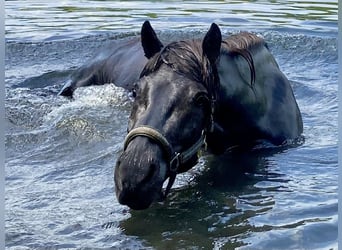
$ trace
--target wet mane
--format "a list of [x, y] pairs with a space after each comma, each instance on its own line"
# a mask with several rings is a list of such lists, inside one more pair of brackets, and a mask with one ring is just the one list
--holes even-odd
[[159, 69], [162, 64], [166, 64], [174, 71], [196, 82], [204, 84], [208, 91], [211, 96], [216, 96], [217, 89], [219, 85], [219, 80], [217, 72], [216, 65], [211, 65], [207, 57], [203, 56], [202, 48], [202, 44], [200, 40], [189, 40], [183, 41], [173, 42], [164, 47], [160, 52], [155, 55], [148, 61], [143, 70], [140, 77], [146, 76]]
[[[211, 95], [216, 96], [219, 86], [219, 80], [216, 65], [211, 65], [208, 59], [202, 54], [202, 45], [200, 40], [188, 40], [184, 41], [173, 42], [164, 47], [160, 52], [155, 55], [148, 61], [143, 70], [140, 77], [146, 76], [159, 69], [162, 64], [168, 65], [174, 71], [185, 76], [190, 79], [203, 84]], [[245, 32], [241, 32], [241, 33], [230, 36], [222, 41], [221, 53], [230, 55], [231, 56], [242, 56], [247, 62], [250, 68], [251, 78], [250, 86], [253, 88], [256, 76], [253, 58], [251, 52], [254, 48], [261, 46], [267, 46], [263, 39], [253, 34]]]
[[223, 44], [222, 47], [227, 50], [231, 52], [236, 51], [246, 50], [250, 50], [258, 46], [265, 46], [265, 41], [260, 37], [254, 34], [246, 32], [242, 32], [237, 34], [232, 35], [227, 38], [223, 40]]
[[251, 80], [250, 84], [252, 88], [255, 81], [255, 72], [254, 61], [251, 52], [253, 49], [264, 45], [267, 49], [267, 45], [263, 39], [254, 34], [246, 32], [242, 32], [237, 34], [230, 36], [224, 40], [222, 42], [221, 52], [228, 54], [232, 56], [242, 56], [247, 62], [249, 66], [251, 74]]

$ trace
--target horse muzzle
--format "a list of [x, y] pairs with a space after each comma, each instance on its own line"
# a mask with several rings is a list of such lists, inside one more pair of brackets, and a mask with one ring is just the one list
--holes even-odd
[[161, 200], [163, 196], [162, 191], [162, 187], [164, 182], [167, 177], [167, 172], [168, 164], [166, 161], [163, 153], [159, 146], [152, 141], [145, 137], [139, 137], [130, 143], [125, 149], [118, 159], [115, 169], [114, 175], [116, 196], [120, 204], [126, 205], [133, 209], [139, 210], [148, 208], [153, 202]]
[[158, 191], [158, 189], [154, 190], [152, 189], [143, 191], [139, 190], [139, 191], [133, 189], [125, 188], [121, 190], [117, 189], [116, 188], [116, 192], [117, 198], [120, 204], [125, 205], [126, 205], [132, 209], [136, 210], [140, 210], [147, 209], [154, 202], [159, 201], [161, 200], [163, 196], [160, 188]]
[[[118, 161], [115, 171], [115, 178], [116, 192], [119, 202], [128, 206], [134, 209], [142, 209], [146, 208], [154, 201], [159, 201], [165, 198], [169, 192], [174, 182], [180, 166], [186, 163], [196, 155], [198, 151], [205, 143], [205, 131], [203, 130], [199, 139], [188, 149], [180, 153], [176, 152], [166, 138], [157, 130], [148, 126], [140, 126], [131, 130], [126, 137], [124, 144], [124, 151]], [[163, 195], [161, 191], [163, 182], [169, 177], [167, 186]]]

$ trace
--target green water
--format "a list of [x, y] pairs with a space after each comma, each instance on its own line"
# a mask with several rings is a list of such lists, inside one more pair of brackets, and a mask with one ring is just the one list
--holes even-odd
[[136, 32], [140, 30], [141, 23], [146, 19], [150, 19], [158, 29], [180, 29], [189, 30], [207, 27], [209, 22], [215, 22], [222, 27], [228, 27], [234, 29], [247, 29], [251, 30], [270, 29], [296, 30], [300, 32], [337, 32], [337, 1], [213, 1], [109, 1], [6, 1], [6, 38], [11, 39], [39, 40], [48, 39], [62, 39], [76, 37], [83, 35], [107, 31], [116, 32], [129, 31]]

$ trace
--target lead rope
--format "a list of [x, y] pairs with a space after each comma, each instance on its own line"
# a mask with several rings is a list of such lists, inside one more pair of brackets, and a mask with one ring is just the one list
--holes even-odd
[[[181, 162], [186, 162], [190, 156], [191, 156], [198, 151], [198, 149], [204, 145], [206, 151], [207, 149], [206, 134], [206, 130], [203, 130], [202, 133], [200, 140], [196, 143], [189, 149], [188, 150], [188, 154], [186, 155], [178, 153], [175, 153], [175, 155], [173, 159], [171, 159], [170, 164], [170, 173], [169, 180], [164, 193], [163, 199], [167, 199], [166, 198], [170, 191], [173, 184], [174, 184], [176, 177], [178, 168]], [[209, 131], [211, 134], [214, 130], [214, 115], [216, 98], [212, 95], [211, 102], [211, 109], [210, 120]], [[177, 162], [175, 166], [173, 166], [173, 161]]]
[[203, 145], [206, 145], [206, 131], [204, 130], [203, 129], [200, 139], [192, 146], [188, 149], [182, 153], [177, 153], [176, 151], [174, 156], [170, 161], [170, 165], [169, 172], [170, 172], [169, 176], [169, 180], [164, 192], [164, 196], [163, 198], [165, 199], [169, 193], [173, 184], [174, 184], [179, 166], [183, 163], [187, 161], [196, 154]]
[[177, 173], [175, 172], [171, 172], [170, 174], [168, 183], [163, 195], [163, 199], [167, 199], [166, 198], [170, 191], [173, 184], [174, 184], [176, 177]]
[[173, 184], [174, 184], [176, 177], [178, 168], [182, 160], [181, 157], [182, 155], [179, 153], [175, 153], [175, 156], [171, 159], [170, 163], [170, 167], [169, 169], [170, 173], [169, 176], [169, 180], [166, 188], [164, 193], [164, 197], [163, 198], [165, 199], [169, 193]]

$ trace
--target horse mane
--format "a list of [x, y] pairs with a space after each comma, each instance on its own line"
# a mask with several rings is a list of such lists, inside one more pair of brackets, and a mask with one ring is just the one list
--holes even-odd
[[[157, 53], [148, 61], [140, 75], [140, 78], [146, 76], [159, 69], [162, 64], [166, 64], [176, 72], [190, 79], [204, 84], [211, 96], [216, 100], [218, 88], [220, 87], [216, 64], [210, 63], [207, 57], [203, 56], [203, 52], [201, 40], [182, 40], [184, 41], [173, 42], [164, 47], [159, 53]], [[250, 86], [253, 88], [256, 76], [253, 58], [251, 52], [254, 48], [261, 46], [267, 46], [263, 39], [253, 34], [246, 32], [242, 32], [231, 36], [230, 36], [222, 41], [221, 50], [221, 54], [227, 54], [231, 56], [242, 56], [247, 62], [249, 66], [251, 74], [251, 79]]]
[[251, 80], [250, 84], [252, 88], [255, 81], [256, 76], [253, 57], [252, 56], [251, 51], [255, 48], [262, 46], [268, 48], [267, 45], [263, 39], [254, 34], [246, 32], [242, 32], [237, 34], [232, 35], [222, 41], [221, 52], [227, 54], [231, 56], [242, 56], [247, 62], [249, 66], [251, 74]]
[[203, 84], [207, 88], [208, 92], [212, 97], [216, 98], [216, 93], [219, 86], [219, 78], [217, 72], [216, 64], [213, 64], [209, 62], [208, 58], [203, 55], [202, 44], [200, 40], [187, 40], [183, 41], [173, 42], [166, 46], [158, 53], [151, 58], [147, 63], [141, 73], [140, 77], [146, 76], [159, 69], [162, 64], [166, 64], [174, 71], [192, 80]]
[[230, 36], [223, 40], [223, 48], [232, 51], [251, 50], [253, 47], [260, 46], [260, 45], [265, 46], [265, 42], [264, 39], [254, 34], [247, 32], [240, 32], [242, 33], [235, 34]]

